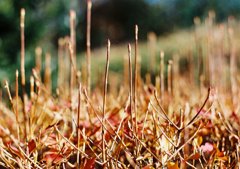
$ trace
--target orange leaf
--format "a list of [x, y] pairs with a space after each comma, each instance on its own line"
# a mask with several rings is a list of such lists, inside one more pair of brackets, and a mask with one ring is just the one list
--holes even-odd
[[63, 158], [63, 156], [56, 151], [49, 151], [45, 153], [44, 156], [42, 160], [47, 162], [48, 163], [53, 163], [57, 164], [57, 163], [61, 162], [61, 161]]
[[154, 168], [150, 165], [147, 165], [142, 168], [143, 169], [152, 169]]
[[91, 159], [87, 159], [87, 160], [86, 164], [85, 164], [83, 169], [94, 169], [96, 158], [89, 158]]
[[168, 162], [167, 164], [167, 168], [170, 169], [179, 169], [178, 164], [179, 163], [172, 162]]
[[194, 138], [193, 142], [197, 145], [200, 146], [202, 144], [203, 140], [202, 136], [201, 136]]
[[198, 153], [194, 153], [196, 154], [193, 154], [188, 157], [187, 156], [187, 160], [196, 160], [200, 158], [200, 154]]

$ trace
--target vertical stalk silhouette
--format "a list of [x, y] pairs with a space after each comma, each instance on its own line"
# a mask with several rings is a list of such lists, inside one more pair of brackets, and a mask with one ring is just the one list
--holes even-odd
[[137, 121], [137, 97], [136, 99], [137, 95], [137, 91], [138, 85], [137, 87], [138, 81], [138, 65], [137, 67], [138, 63], [137, 64], [138, 60], [138, 27], [139, 26], [135, 25], [135, 55], [134, 70], [134, 95], [133, 99], [134, 105], [135, 121], [135, 127], [136, 137], [137, 135], [138, 128]]
[[19, 123], [18, 108], [18, 103], [19, 91], [18, 87], [19, 89], [18, 84], [19, 74], [18, 70], [16, 70], [15, 77], [15, 91], [16, 97], [15, 95], [16, 99], [16, 110], [15, 108], [16, 112], [15, 116], [16, 115], [17, 126], [18, 140], [20, 140], [20, 132], [19, 134], [20, 130], [19, 125], [20, 127]]
[[37, 47], [35, 50], [35, 66], [38, 73], [39, 76], [41, 72], [42, 62], [42, 48], [41, 47]]
[[[110, 41], [108, 38], [107, 47], [107, 55], [105, 71], [104, 86], [103, 104], [103, 109], [102, 126], [102, 157], [103, 163], [107, 162], [106, 161], [106, 157], [105, 140], [105, 132], [104, 128], [105, 122], [106, 104], [107, 91], [108, 77], [109, 65], [110, 49]], [[104, 169], [106, 165], [104, 164], [104, 165]]]
[[172, 95], [172, 84], [173, 86], [172, 82], [173, 78], [172, 80], [172, 64], [173, 64], [172, 60], [169, 60], [168, 63], [168, 87], [167, 85], [168, 89], [168, 93], [171, 97]]
[[129, 68], [129, 91], [130, 89], [129, 93], [130, 105], [131, 121], [132, 129], [134, 132], [134, 128], [133, 115], [133, 111], [132, 106], [133, 108], [132, 102], [133, 98], [132, 100], [133, 91], [133, 87], [132, 68], [131, 53], [131, 46], [132, 45], [128, 44], [128, 52]]
[[45, 58], [45, 71], [44, 78], [44, 82], [49, 93], [50, 95], [52, 90], [51, 74], [51, 55], [48, 53], [46, 53]]
[[64, 78], [64, 56], [63, 58], [64, 52], [64, 40], [63, 38], [59, 38], [58, 43], [58, 72], [57, 85], [59, 90], [60, 88], [63, 84]]
[[[70, 10], [70, 39], [72, 51], [72, 61], [75, 66], [76, 64], [76, 33], [75, 29], [76, 25], [76, 12], [74, 10]], [[75, 73], [76, 73], [73, 69], [72, 65], [71, 67], [70, 80], [70, 96], [72, 96], [72, 93], [71, 92], [73, 91], [76, 81], [75, 77], [76, 77]]]
[[21, 62], [20, 66], [21, 74], [21, 78], [22, 94], [23, 107], [24, 121], [24, 128], [25, 128], [24, 132], [24, 137], [27, 141], [27, 122], [26, 105], [26, 101], [25, 84], [25, 37], [24, 33], [25, 25], [25, 10], [23, 7], [20, 12], [20, 28], [21, 44]]
[[[80, 121], [81, 105], [81, 83], [79, 84], [78, 95], [78, 102], [77, 117], [77, 147], [79, 150], [80, 144]], [[77, 168], [80, 168], [80, 163], [79, 165], [80, 159], [80, 153], [78, 150], [77, 155]]]
[[160, 53], [160, 86], [161, 96], [161, 100], [163, 100], [164, 92], [164, 53], [162, 50]]
[[90, 97], [91, 87], [91, 40], [90, 42], [91, 36], [91, 14], [92, 2], [91, 0], [87, 0], [87, 26], [86, 41], [86, 45], [87, 55], [86, 53], [87, 59], [87, 88], [88, 94]]

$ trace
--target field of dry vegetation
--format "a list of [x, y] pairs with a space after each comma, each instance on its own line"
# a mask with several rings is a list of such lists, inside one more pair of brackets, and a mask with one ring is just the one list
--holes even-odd
[[[171, 35], [164, 39], [158, 38], [153, 33], [149, 33], [147, 45], [142, 43], [138, 43], [138, 31], [142, 30], [136, 25], [131, 32], [136, 35], [132, 43], [120, 48], [114, 48], [111, 52], [111, 43], [108, 39], [104, 53], [98, 50], [92, 52], [90, 47], [91, 13], [91, 2], [88, 0], [86, 58], [80, 68], [76, 54], [76, 47], [75, 12], [70, 10], [70, 37], [59, 38], [58, 63], [53, 63], [58, 66], [57, 90], [52, 90], [51, 64], [51, 56], [47, 52], [42, 65], [42, 51], [41, 47], [36, 47], [36, 65], [32, 68], [32, 77], [25, 77], [25, 58], [24, 23], [25, 9], [20, 10], [21, 66], [16, 72], [16, 84], [9, 84], [5, 81], [5, 87], [2, 91], [6, 97], [2, 97], [0, 104], [0, 165], [4, 168], [77, 168], [91, 169], [96, 168], [140, 168], [144, 169], [161, 168], [177, 169], [182, 168], [240, 168], [240, 121], [239, 110], [240, 92], [239, 87], [240, 81], [239, 66], [240, 42], [239, 23], [231, 16], [226, 23], [216, 24], [214, 11], [210, 11], [208, 16], [203, 22], [198, 18], [194, 18], [195, 28], [190, 31], [182, 32], [180, 37]], [[121, 61], [121, 73], [115, 73], [109, 70], [109, 66], [115, 59]], [[93, 55], [104, 55], [104, 60], [99, 56], [96, 60]], [[30, 86], [26, 85], [26, 81], [30, 81]], [[115, 57], [121, 55], [120, 59]], [[99, 63], [104, 61], [104, 65]]]

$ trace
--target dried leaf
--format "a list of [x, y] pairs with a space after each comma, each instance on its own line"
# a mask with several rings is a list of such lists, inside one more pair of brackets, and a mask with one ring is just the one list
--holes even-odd
[[167, 164], [167, 168], [170, 169], [179, 169], [178, 164], [177, 162], [168, 162]]
[[44, 153], [44, 155], [42, 161], [45, 161], [47, 163], [52, 163], [56, 164], [62, 161], [63, 160], [63, 156], [58, 152], [54, 150], [50, 150], [50, 151]]
[[196, 153], [191, 155], [185, 160], [198, 160], [200, 158], [200, 154], [198, 153]]
[[28, 147], [30, 155], [36, 147], [36, 144], [34, 140], [32, 138], [32, 140], [28, 142]]
[[193, 141], [195, 145], [200, 146], [201, 145], [203, 140], [202, 136], [201, 136], [194, 138], [194, 140]]
[[150, 165], [147, 165], [142, 168], [143, 169], [153, 169], [155, 168]]
[[94, 169], [95, 164], [96, 160], [96, 158], [89, 158], [91, 159], [87, 159], [87, 160], [86, 164], [85, 164], [83, 169]]

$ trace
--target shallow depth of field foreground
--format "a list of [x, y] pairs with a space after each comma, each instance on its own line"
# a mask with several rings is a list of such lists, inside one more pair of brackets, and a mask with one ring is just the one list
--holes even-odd
[[[132, 41], [127, 45], [111, 49], [111, 39], [106, 40], [106, 48], [99, 50], [91, 51], [91, 1], [89, 0], [87, 6], [86, 57], [79, 62], [76, 52], [77, 47], [75, 39], [80, 30], [75, 30], [75, 23], [76, 15], [74, 11], [70, 11], [70, 33], [68, 37], [59, 39], [57, 61], [48, 53], [44, 54], [39, 46], [36, 50], [35, 65], [29, 78], [25, 73], [25, 33], [29, 30], [25, 29], [25, 15], [29, 14], [22, 8], [20, 12], [19, 34], [21, 41], [20, 67], [16, 71], [16, 79], [14, 83], [4, 82], [3, 95], [0, 104], [0, 162], [1, 168], [79, 168], [89, 169], [98, 168], [140, 168], [144, 169], [161, 168], [177, 169], [182, 168], [240, 168], [240, 117], [239, 113], [240, 93], [240, 75], [239, 70], [240, 41], [239, 23], [232, 16], [225, 22], [218, 25], [215, 21], [215, 14], [212, 10], [202, 22], [197, 16], [194, 20], [194, 29], [184, 32], [179, 32], [180, 40], [176, 36], [168, 36], [166, 40], [158, 39], [154, 33], [148, 33], [148, 42], [138, 42], [138, 34], [142, 29], [132, 22]], [[111, 64], [119, 61], [122, 70], [117, 73], [110, 70]], [[57, 78], [52, 78], [52, 63], [58, 67]], [[170, 50], [174, 48], [174, 54], [167, 54], [166, 50]], [[53, 82], [58, 85], [55, 90], [52, 86]], [[121, 54], [123, 58], [116, 58], [116, 54]], [[167, 49], [162, 46], [171, 43]], [[95, 55], [104, 55], [95, 59]], [[189, 39], [186, 43], [183, 39]], [[57, 79], [55, 83], [52, 79]]]

